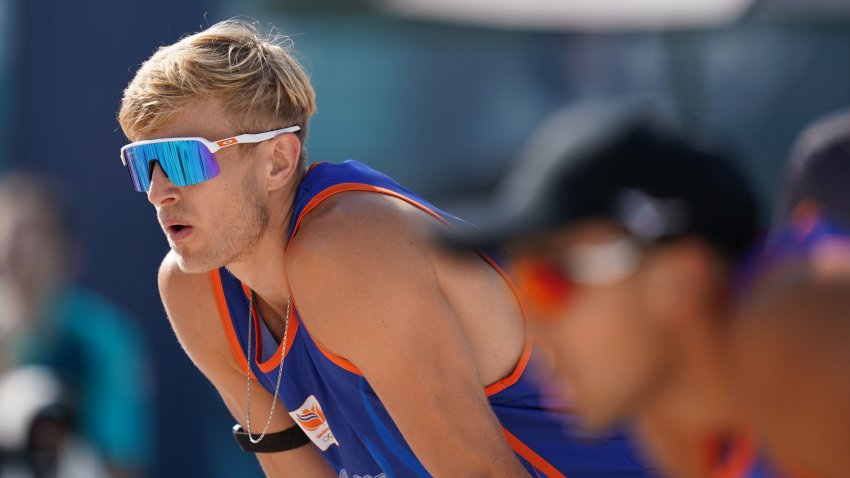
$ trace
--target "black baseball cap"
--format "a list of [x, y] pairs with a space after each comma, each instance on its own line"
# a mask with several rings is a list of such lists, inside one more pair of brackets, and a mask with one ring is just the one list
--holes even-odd
[[729, 259], [736, 260], [753, 246], [758, 234], [758, 215], [754, 193], [745, 177], [725, 154], [702, 147], [662, 123], [647, 105], [631, 102], [606, 101], [580, 105], [562, 113], [543, 127], [522, 159], [515, 164], [492, 196], [476, 204], [467, 219], [478, 226], [457, 228], [443, 233], [443, 240], [452, 246], [482, 250], [491, 249], [590, 219], [610, 219], [622, 225], [638, 238], [647, 242], [687, 235], [700, 236]]

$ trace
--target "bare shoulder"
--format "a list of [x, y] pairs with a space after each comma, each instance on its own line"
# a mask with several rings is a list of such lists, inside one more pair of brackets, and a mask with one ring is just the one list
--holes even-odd
[[159, 269], [158, 280], [160, 295], [171, 319], [183, 322], [191, 322], [191, 318], [198, 316], [203, 316], [211, 312], [215, 312], [215, 304], [209, 274], [191, 274], [183, 272], [179, 267], [174, 254], [170, 251], [163, 260]]
[[175, 255], [173, 251], [169, 251], [164, 258], [160, 266], [158, 276], [160, 292], [164, 297], [168, 297], [172, 299], [186, 295], [191, 292], [197, 292], [199, 288], [209, 284], [209, 278], [208, 274], [191, 274], [183, 272], [179, 267]]
[[297, 263], [299, 258], [308, 257], [313, 261], [327, 256], [335, 263], [340, 259], [354, 255], [353, 259], [371, 255], [386, 256], [389, 248], [396, 250], [414, 248], [425, 250], [432, 247], [428, 240], [430, 229], [438, 224], [437, 220], [421, 210], [401, 200], [384, 195], [367, 192], [346, 192], [335, 196], [325, 201], [306, 217], [287, 254]]
[[[437, 222], [425, 213], [399, 200], [373, 193], [352, 192], [336, 195], [306, 217], [301, 229], [287, 251], [287, 274], [300, 310], [312, 334], [326, 337], [328, 346], [333, 346], [333, 336], [349, 336], [380, 325], [371, 322], [386, 315], [375, 308], [386, 307], [409, 307], [399, 301], [436, 302], [421, 296], [427, 293], [437, 293], [433, 258], [427, 229]], [[334, 301], [328, 301], [328, 291], [333, 291]], [[311, 317], [321, 317], [321, 323], [313, 321]], [[352, 326], [356, 316], [359, 327]]]
[[[351, 192], [335, 196], [319, 207], [302, 223], [302, 229], [287, 250], [286, 269], [301, 321], [337, 364], [353, 366], [369, 383], [416, 454], [434, 476], [485, 476], [470, 463], [497, 468], [504, 474], [518, 477], [522, 470], [504, 440], [484, 392], [485, 380], [502, 378], [516, 362], [521, 343], [504, 346], [513, 357], [501, 357], [484, 334], [472, 333], [471, 322], [492, 323], [492, 317], [474, 317], [463, 312], [473, 308], [463, 301], [453, 301], [440, 276], [440, 252], [431, 239], [431, 228], [439, 223], [434, 217], [401, 200], [377, 194]], [[453, 424], [460, 420], [471, 425], [464, 429], [474, 431], [468, 435], [457, 433]], [[456, 461], [445, 458], [461, 447], [469, 452]], [[445, 412], [445, 403], [455, 403], [458, 414]], [[477, 341], [487, 344], [490, 348], [475, 351]], [[457, 294], [463, 295], [465, 289], [454, 285]], [[512, 335], [521, 342], [521, 332]], [[480, 275], [480, 269], [474, 269], [473, 274]], [[454, 278], [465, 274], [451, 273]], [[475, 441], [476, 447], [466, 446]], [[476, 264], [486, 266], [480, 259]]]
[[455, 331], [463, 338], [481, 372], [480, 380], [485, 386], [507, 376], [514, 368], [522, 351], [525, 337], [521, 311], [508, 284], [496, 269], [472, 252], [462, 255], [447, 252], [433, 241], [433, 232], [440, 222], [427, 213], [398, 199], [372, 193], [346, 193], [333, 197], [336, 201], [323, 204], [307, 217], [287, 253], [287, 275], [300, 313], [312, 336], [336, 353], [365, 366], [364, 355], [374, 355], [374, 348], [391, 342], [402, 347], [420, 345], [430, 328]]
[[232, 362], [229, 351], [226, 337], [220, 323], [209, 274], [191, 274], [183, 272], [179, 267], [173, 253], [169, 252], [162, 261], [158, 276], [160, 294], [170, 322], [183, 348], [197, 366], [207, 373], [210, 367], [222, 362]]

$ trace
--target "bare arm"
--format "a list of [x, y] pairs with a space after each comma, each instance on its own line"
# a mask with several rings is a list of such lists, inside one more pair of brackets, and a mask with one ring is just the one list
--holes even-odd
[[[287, 265], [290, 283], [306, 324], [315, 338], [324, 346], [354, 363], [364, 374], [420, 461], [434, 476], [528, 476], [505, 440], [501, 427], [487, 400], [477, 365], [459, 318], [442, 292], [428, 242], [416, 224], [424, 218], [396, 205], [382, 206], [378, 197], [367, 204], [356, 202], [353, 209], [323, 211], [317, 210], [288, 251]], [[333, 300], [328, 300], [327, 291], [333, 291]]]
[[[162, 263], [159, 274], [159, 289], [170, 321], [183, 348], [193, 362], [215, 386], [232, 415], [245, 427], [246, 405], [245, 387], [246, 381], [245, 372], [236, 363], [230, 351], [226, 337], [220, 325], [208, 274], [186, 274], [180, 271], [170, 253]], [[315, 446], [308, 444], [296, 449], [278, 453], [262, 453], [257, 456], [266, 475], [272, 477], [299, 476], [336, 477]], [[261, 422], [264, 427], [272, 402], [272, 396], [260, 386], [253, 382], [251, 401], [251, 417], [263, 417], [252, 421], [255, 427]], [[295, 426], [294, 422], [279, 403], [269, 429], [269, 434]]]

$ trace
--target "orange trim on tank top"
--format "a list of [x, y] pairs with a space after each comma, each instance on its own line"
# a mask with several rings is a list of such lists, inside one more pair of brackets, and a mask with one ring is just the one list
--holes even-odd
[[488, 397], [496, 394], [508, 388], [517, 382], [525, 371], [530, 359], [532, 348], [531, 340], [527, 338], [523, 347], [521, 355], [512, 373], [506, 377], [492, 384], [485, 387], [485, 392]]
[[[254, 337], [255, 343], [253, 360], [256, 364], [265, 374], [274, 371], [280, 365], [281, 355], [281, 348], [285, 345], [282, 343], [278, 344], [274, 353], [266, 362], [260, 362], [262, 355], [262, 337], [260, 320], [256, 305], [252, 309], [252, 318], [254, 321], [254, 328], [257, 332]], [[290, 319], [289, 330], [287, 334], [286, 349], [284, 356], [289, 353], [299, 328], [299, 321]], [[250, 289], [244, 284], [242, 284], [243, 292], [250, 301]]]
[[[297, 233], [303, 218], [325, 200], [339, 193], [356, 191], [365, 192], [374, 192], [399, 199], [427, 213], [445, 225], [452, 227], [450, 223], [437, 213], [421, 203], [389, 189], [372, 185], [360, 183], [341, 183], [330, 187], [320, 192], [308, 202], [298, 217], [289, 241], [290, 243]], [[519, 360], [512, 373], [503, 379], [485, 387], [485, 392], [489, 396], [504, 390], [517, 382], [526, 369], [531, 353], [531, 341], [527, 339], [525, 343]], [[350, 361], [333, 353], [324, 347], [311, 335], [312, 340], [323, 354], [335, 364], [348, 371], [362, 376], [360, 370]], [[517, 300], [524, 320], [525, 314], [523, 306], [516, 288], [506, 273], [497, 265], [493, 259], [482, 253], [478, 254], [495, 269], [506, 282]]]
[[[213, 292], [221, 323], [228, 340], [232, 354], [242, 372], [249, 371], [248, 364], [235, 333], [225, 298], [219, 270], [214, 270], [209, 272], [211, 283], [212, 292]], [[257, 380], [252, 371], [250, 371], [251, 377]]]
[[[520, 378], [525, 371], [529, 362], [532, 350], [532, 342], [530, 338], [526, 338], [520, 358], [512, 373], [506, 377], [486, 387], [485, 390], [487, 396], [493, 395], [515, 384]], [[526, 309], [523, 303], [522, 297], [514, 283], [505, 271], [489, 256], [482, 253], [478, 253], [503, 279], [509, 287], [517, 302], [524, 322], [526, 318]]]
[[[304, 325], [305, 329], [310, 336], [312, 341], [321, 352], [324, 355], [333, 363], [339, 367], [351, 373], [361, 376], [363, 376], [362, 372], [350, 361], [331, 352], [325, 347], [309, 333], [309, 329]], [[293, 298], [293, 307], [297, 314], [297, 305]]]
[[512, 449], [527, 461], [535, 468], [544, 474], [547, 478], [567, 478], [566, 476], [528, 446], [504, 427], [502, 427], [503, 433]]
[[301, 223], [304, 217], [322, 202], [339, 193], [356, 191], [377, 193], [397, 198], [402, 200], [420, 209], [434, 217], [446, 225], [450, 224], [438, 214], [422, 204], [416, 201], [389, 189], [361, 183], [341, 183], [330, 187], [320, 192], [308, 202], [297, 219], [292, 233], [289, 242], [294, 238], [298, 231]]

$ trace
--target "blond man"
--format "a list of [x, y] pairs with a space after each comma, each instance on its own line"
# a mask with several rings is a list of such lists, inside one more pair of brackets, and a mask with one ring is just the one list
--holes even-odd
[[561, 416], [543, 410], [541, 396], [529, 383], [526, 370], [533, 359], [516, 299], [496, 263], [486, 255], [450, 256], [426, 240], [429, 227], [458, 221], [385, 176], [357, 162], [321, 163], [306, 169], [304, 143], [314, 106], [314, 90], [292, 54], [242, 22], [226, 21], [157, 51], [140, 69], [124, 93], [119, 120], [131, 143], [121, 153], [136, 189], [147, 193], [171, 247], [160, 268], [159, 287], [168, 316], [187, 354], [216, 387], [239, 424], [234, 432], [245, 450], [257, 453], [268, 476], [529, 476], [642, 476], [621, 438], [602, 443], [577, 443], [561, 435]]

